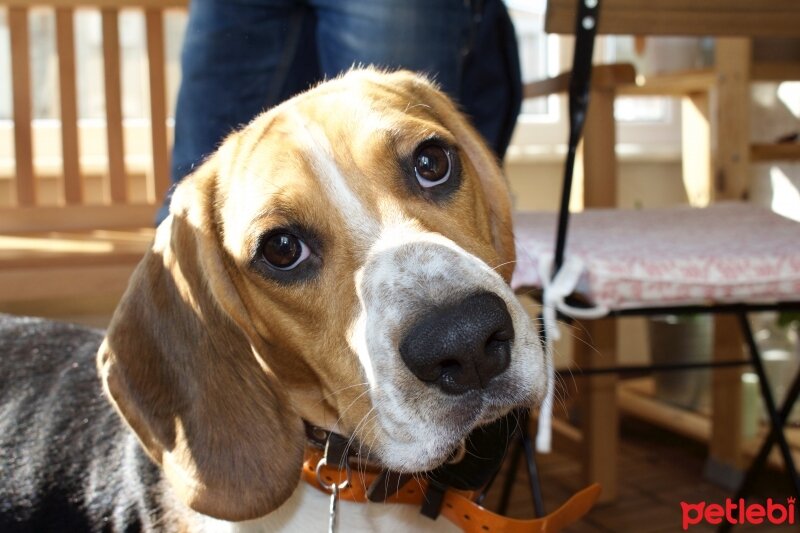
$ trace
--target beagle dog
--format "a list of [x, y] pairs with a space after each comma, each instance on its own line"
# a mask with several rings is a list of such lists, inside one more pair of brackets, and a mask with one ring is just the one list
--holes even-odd
[[[299, 480], [305, 442], [304, 421], [350, 438], [369, 461], [398, 472], [424, 472], [443, 464], [471, 431], [518, 408], [542, 401], [550, 363], [535, 329], [509, 287], [515, 256], [508, 189], [495, 158], [454, 104], [430, 82], [412, 73], [355, 70], [318, 86], [266, 112], [224, 141], [216, 153], [175, 189], [169, 218], [158, 228], [152, 248], [141, 261], [105, 333], [30, 319], [2, 318], [0, 377], [0, 531], [321, 531], [328, 523], [328, 496]], [[452, 529], [444, 520], [431, 521], [409, 506], [341, 502], [339, 513], [342, 530], [401, 531]]]

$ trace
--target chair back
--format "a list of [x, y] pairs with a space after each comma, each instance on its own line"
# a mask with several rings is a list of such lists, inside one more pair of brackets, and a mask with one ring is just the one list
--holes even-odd
[[[597, 30], [598, 34], [730, 36], [769, 37], [800, 37], [800, 3], [795, 0], [601, 0], [602, 12]], [[576, 0], [548, 0], [545, 24], [545, 30], [550, 33], [574, 34]], [[598, 0], [582, 0], [590, 5]]]
[[[50, 231], [149, 226], [153, 224], [155, 210], [162, 200], [169, 185], [169, 149], [166, 102], [164, 30], [163, 16], [166, 9], [186, 8], [189, 0], [0, 0], [0, 7], [5, 7], [10, 32], [14, 154], [15, 171], [13, 177], [12, 206], [0, 208], [0, 232]], [[37, 190], [37, 172], [34, 155], [31, 85], [31, 56], [29, 33], [29, 14], [31, 9], [44, 7], [54, 10], [57, 49], [62, 175], [60, 196], [62, 206], [44, 205]], [[74, 11], [79, 8], [100, 10], [102, 22], [103, 86], [105, 98], [105, 120], [107, 167], [103, 186], [105, 197], [101, 205], [86, 202], [79, 143], [79, 122], [77, 100]], [[122, 108], [123, 92], [121, 77], [119, 14], [122, 9], [143, 9], [145, 18], [150, 102], [149, 115], [152, 155], [151, 167], [146, 174], [146, 199], [134, 201], [129, 194], [129, 175], [126, 169]]]

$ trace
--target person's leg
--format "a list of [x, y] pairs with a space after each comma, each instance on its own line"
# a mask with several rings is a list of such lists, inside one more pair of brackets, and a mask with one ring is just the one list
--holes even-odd
[[332, 77], [354, 65], [373, 65], [392, 69], [403, 68], [426, 73], [434, 79], [455, 99], [460, 96], [463, 60], [469, 48], [472, 26], [472, 11], [468, 1], [456, 0], [309, 0], [317, 12], [317, 43], [322, 70], [326, 77]]
[[[193, 0], [190, 4], [189, 18], [182, 53], [182, 78], [175, 114], [175, 141], [172, 154], [171, 175], [173, 183], [177, 183], [217, 147], [223, 138], [239, 126], [247, 123], [261, 111], [304, 89], [320, 75], [316, 58], [313, 17], [308, 7], [295, 0]], [[158, 224], [168, 215], [169, 194], [156, 218]]]
[[426, 73], [435, 79], [445, 91], [459, 103], [500, 159], [505, 154], [520, 107], [522, 91], [514, 30], [502, 0], [363, 0], [309, 0], [317, 12], [317, 43], [322, 71], [328, 78], [359, 64], [408, 69]]
[[484, 0], [472, 47], [464, 62], [464, 72], [461, 91], [461, 101], [464, 109], [501, 160], [504, 156], [510, 141], [521, 106], [522, 98], [522, 86], [516, 37], [510, 17], [502, 0]]

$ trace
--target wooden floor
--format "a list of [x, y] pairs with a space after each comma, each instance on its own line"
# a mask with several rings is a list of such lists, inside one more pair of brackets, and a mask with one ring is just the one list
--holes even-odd
[[[633, 533], [682, 532], [680, 501], [695, 503], [701, 501], [724, 504], [726, 498], [732, 497], [732, 493], [703, 480], [702, 474], [706, 455], [706, 448], [693, 441], [629, 418], [624, 418], [622, 425], [621, 455], [619, 462], [621, 484], [619, 500], [613, 504], [595, 507], [585, 519], [567, 531], [576, 533], [612, 532]], [[546, 512], [554, 510], [581, 487], [579, 461], [558, 453], [538, 456]], [[759, 481], [757, 488], [758, 496], [750, 501], [763, 503], [768, 496], [784, 504], [791, 491], [789, 485], [778, 471], [768, 471]], [[533, 508], [527, 487], [527, 473], [522, 465], [513, 490], [508, 515], [519, 517], [533, 517]], [[800, 526], [768, 526], [735, 527], [732, 531], [800, 532]], [[494, 508], [498, 501], [500, 483], [496, 483], [485, 501], [489, 508]], [[689, 527], [690, 532], [708, 532], [716, 530], [709, 526], [698, 526]]]

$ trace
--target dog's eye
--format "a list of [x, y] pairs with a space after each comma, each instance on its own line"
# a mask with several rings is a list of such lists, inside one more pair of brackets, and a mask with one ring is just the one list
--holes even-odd
[[425, 188], [433, 187], [447, 182], [451, 174], [451, 159], [450, 152], [438, 143], [432, 143], [428, 142], [422, 146], [416, 151], [414, 165], [416, 177], [420, 185]]
[[304, 242], [291, 233], [277, 232], [270, 235], [262, 242], [261, 253], [264, 259], [273, 267], [279, 270], [292, 270], [309, 257], [310, 251], [308, 247]]

